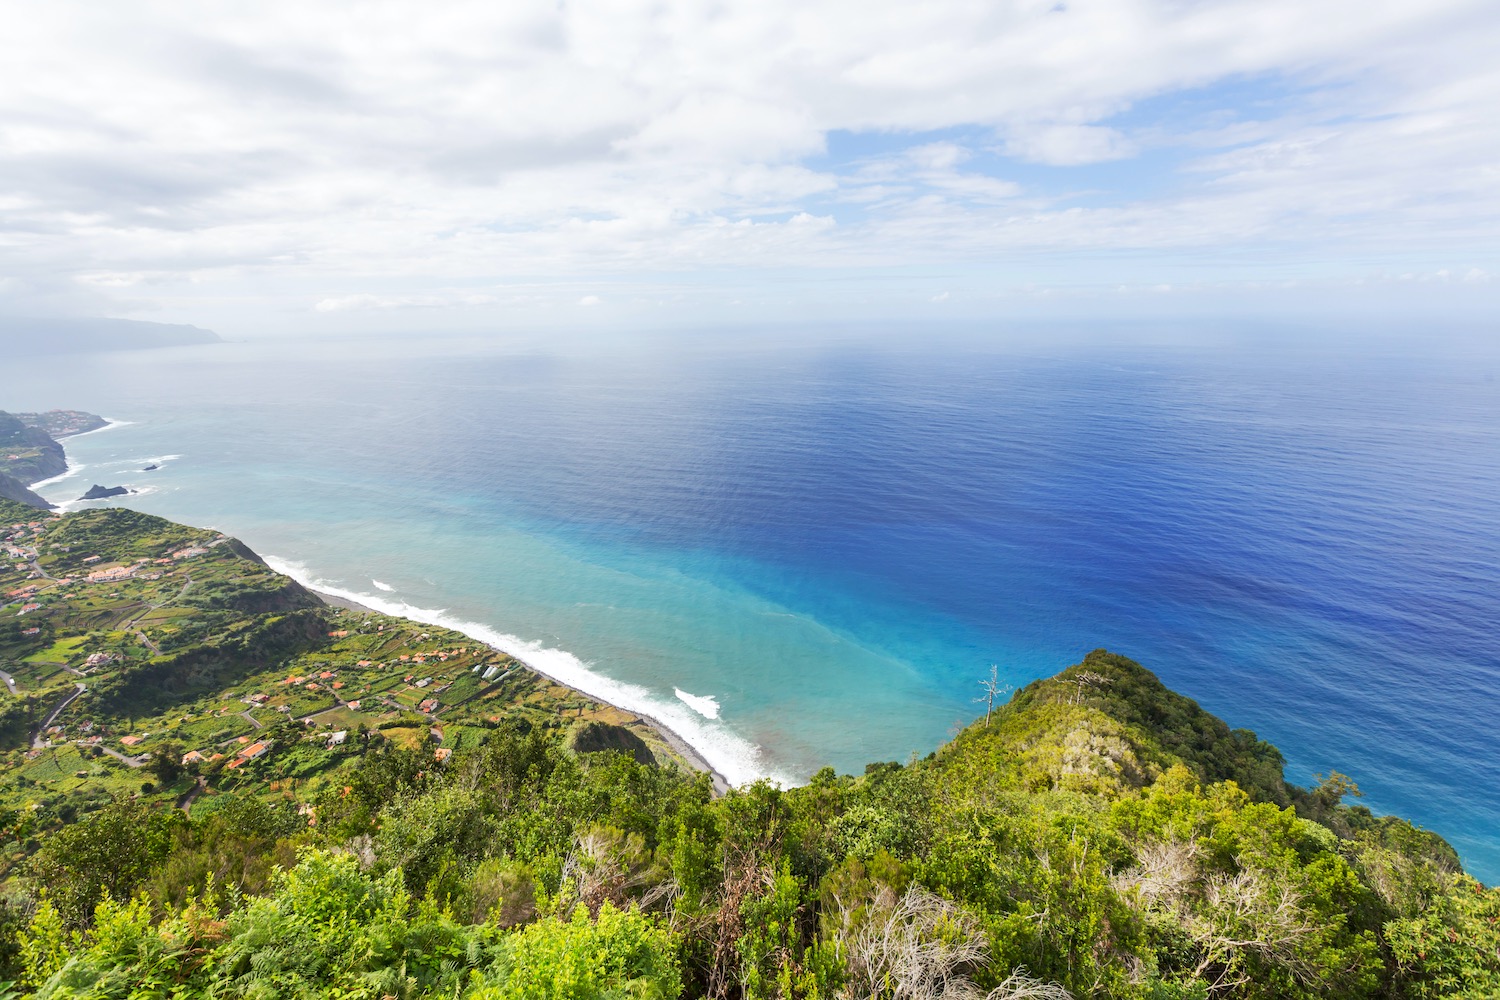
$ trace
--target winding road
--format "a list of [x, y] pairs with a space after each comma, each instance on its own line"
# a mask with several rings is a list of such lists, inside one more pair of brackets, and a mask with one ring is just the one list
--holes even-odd
[[46, 731], [60, 714], [77, 698], [87, 691], [87, 687], [82, 683], [76, 683], [74, 690], [55, 706], [40, 725], [32, 741], [33, 749], [42, 749], [45, 743], [44, 736]]

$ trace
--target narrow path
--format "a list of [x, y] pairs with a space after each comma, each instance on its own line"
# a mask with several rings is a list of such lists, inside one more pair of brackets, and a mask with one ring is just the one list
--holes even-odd
[[44, 734], [63, 710], [87, 690], [86, 685], [76, 682], [74, 690], [53, 708], [40, 725], [31, 743], [34, 749], [41, 749], [44, 744]]
[[179, 798], [176, 807], [185, 813], [189, 813], [193, 802], [200, 796], [207, 786], [206, 778], [200, 776], [192, 788]]
[[264, 728], [263, 723], [253, 717], [250, 710], [245, 711], [238, 714], [247, 720], [256, 729], [260, 729]]
[[180, 600], [194, 585], [193, 578], [189, 575], [180, 590], [172, 597], [147, 606], [145, 611], [122, 624], [122, 629], [134, 629], [136, 637], [156, 656], [162, 655], [159, 646], [146, 635], [138, 626], [141, 619], [151, 612]]
[[0, 671], [0, 680], [3, 680], [8, 689], [10, 694], [15, 697], [20, 697], [12, 675], [4, 671]]
[[100, 744], [99, 748], [106, 754], [118, 760], [131, 768], [140, 768], [144, 766], [145, 761], [138, 757], [127, 756], [121, 752]]

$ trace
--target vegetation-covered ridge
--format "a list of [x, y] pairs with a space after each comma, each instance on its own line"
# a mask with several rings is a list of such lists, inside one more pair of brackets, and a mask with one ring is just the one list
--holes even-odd
[[648, 727], [548, 682], [461, 635], [366, 612], [330, 609], [229, 538], [116, 508], [55, 518], [0, 502], [10, 560], [0, 581], [0, 658], [12, 689], [3, 719], [0, 833], [6, 846], [0, 962], [21, 996], [61, 997], [884, 998], [1492, 997], [1500, 994], [1500, 894], [1468, 877], [1442, 838], [1343, 801], [1355, 787], [1336, 773], [1311, 790], [1287, 786], [1275, 748], [1214, 718], [1130, 659], [1100, 650], [1053, 678], [1033, 683], [925, 759], [872, 765], [856, 777], [824, 770], [799, 789], [757, 783], [716, 798], [708, 777], [679, 766]]

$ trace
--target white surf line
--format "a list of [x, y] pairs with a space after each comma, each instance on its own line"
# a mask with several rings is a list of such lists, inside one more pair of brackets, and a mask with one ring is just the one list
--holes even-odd
[[538, 674], [624, 710], [644, 716], [679, 738], [732, 785], [742, 785], [766, 777], [787, 787], [797, 783], [793, 777], [773, 772], [763, 764], [763, 749], [677, 700], [660, 697], [643, 686], [614, 679], [598, 672], [570, 652], [502, 632], [490, 626], [449, 616], [444, 609], [423, 609], [401, 601], [357, 592], [317, 578], [303, 565], [266, 554], [265, 561], [275, 571], [291, 577], [305, 586], [368, 607], [377, 612], [458, 631], [518, 660]]
[[63, 481], [72, 478], [90, 466], [81, 463], [76, 465], [69, 463], [68, 470], [56, 476], [32, 483], [28, 488], [34, 491]]
[[73, 439], [93, 434], [100, 433], [126, 426], [133, 425], [136, 421], [120, 420], [107, 417], [103, 417], [106, 421], [105, 425], [97, 428], [71, 435], [64, 435], [65, 439]]

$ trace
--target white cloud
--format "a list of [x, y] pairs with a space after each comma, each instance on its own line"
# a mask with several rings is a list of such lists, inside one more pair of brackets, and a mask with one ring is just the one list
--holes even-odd
[[[246, 300], [317, 316], [419, 308], [508, 308], [511, 298], [451, 291], [525, 281], [726, 273], [740, 269], [942, 267], [1049, 257], [1055, 270], [1078, 255], [1224, 249], [1229, 269], [1312, 260], [1421, 257], [1419, 270], [1436, 271], [1439, 252], [1472, 256], [1452, 273], [1497, 268], [1500, 139], [1490, 121], [1500, 94], [1500, 22], [1487, 0], [1214, 0], [1186, 5], [1168, 0], [946, 1], [872, 8], [855, 0], [717, 5], [606, 0], [590, 5], [392, 2], [375, 8], [268, 1], [250, 6], [57, 0], [13, 14], [0, 41], [0, 271], [24, 288], [96, 298], [146, 286], [165, 309], [239, 315]], [[1128, 124], [1141, 101], [1227, 81], [1252, 90], [1258, 80], [1305, 97], [1218, 125]], [[1085, 165], [1120, 170], [1120, 189], [1069, 200], [1037, 185], [1035, 170]], [[1140, 151], [1169, 145], [1191, 158], [1141, 196], [1127, 174]], [[833, 131], [876, 134], [888, 151], [855, 166], [820, 157]], [[1030, 172], [981, 165], [979, 140], [929, 139], [946, 128], [984, 136]]]
[[465, 306], [479, 306], [491, 304], [497, 301], [494, 296], [482, 294], [469, 294], [452, 296], [434, 295], [396, 296], [365, 294], [353, 294], [320, 299], [312, 307], [313, 311], [319, 313], [401, 309], [441, 309]]
[[1097, 125], [1023, 125], [1012, 130], [1005, 143], [1005, 152], [1020, 159], [1048, 165], [1069, 166], [1123, 159], [1137, 152], [1137, 146], [1116, 129]]

